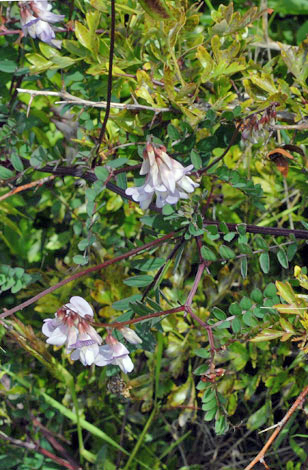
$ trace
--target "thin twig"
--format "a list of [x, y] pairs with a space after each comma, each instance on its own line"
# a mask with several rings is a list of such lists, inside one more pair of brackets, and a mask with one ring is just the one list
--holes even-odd
[[58, 464], [70, 470], [81, 470], [80, 465], [76, 466], [57, 456], [51, 452], [41, 447], [38, 442], [32, 441], [25, 442], [18, 439], [15, 439], [5, 434], [4, 432], [0, 431], [0, 438], [6, 441], [15, 446], [24, 448], [28, 450], [37, 452], [48, 457]]
[[106, 323], [102, 323], [94, 322], [92, 324], [97, 327], [112, 328], [123, 328], [124, 326], [142, 322], [147, 320], [161, 316], [168, 315], [186, 310], [185, 306], [182, 305], [168, 310], [157, 312], [129, 320], [121, 322]]
[[[246, 227], [246, 232], [266, 235], [281, 236], [287, 237], [288, 236], [293, 235], [297, 238], [302, 239], [308, 239], [308, 230], [294, 229], [295, 230], [273, 227], [263, 227], [255, 225], [247, 224]], [[205, 227], [208, 225], [214, 225], [219, 226], [220, 222], [218, 221], [211, 221], [207, 219], [204, 219], [204, 223]], [[232, 231], [236, 231], [238, 224], [226, 223], [227, 227]]]
[[7, 193], [1, 196], [0, 197], [0, 201], [2, 201], [8, 198], [9, 197], [14, 195], [22, 191], [24, 191], [39, 185], [39, 186], [54, 179], [55, 178], [54, 174], [49, 176], [45, 177], [27, 184], [19, 186], [13, 189]]
[[259, 453], [248, 466], [245, 467], [245, 470], [249, 470], [253, 468], [257, 463], [262, 461], [268, 449], [273, 443], [280, 432], [298, 407], [302, 406], [305, 400], [308, 393], [308, 386], [306, 386], [303, 391], [299, 395], [294, 403], [280, 422], [275, 430]]
[[[70, 104], [86, 106], [100, 108], [107, 108], [109, 102], [103, 101], [97, 102], [83, 99], [70, 94], [70, 93], [64, 91], [60, 91], [36, 90], [29, 89], [17, 88], [18, 93], [25, 93], [29, 94], [33, 96], [53, 96], [62, 98], [63, 101], [56, 102], [55, 104], [67, 103]], [[170, 108], [150, 107], [152, 106], [141, 105], [137, 103], [132, 104], [120, 103], [116, 103], [110, 102], [110, 108], [114, 108], [132, 110], [137, 110], [139, 109], [152, 111], [156, 113], [163, 112], [167, 112], [171, 110]]]
[[[275, 227], [263, 227], [250, 224], [246, 224], [246, 231], [250, 233], [254, 233], [266, 235], [281, 236], [287, 237], [293, 234], [295, 238], [308, 240], [308, 230], [300, 229], [287, 229]], [[59, 167], [55, 168], [49, 165], [35, 170], [42, 172], [48, 172], [57, 175], [63, 176], [68, 175], [82, 178], [90, 182], [96, 182], [97, 178], [93, 171], [88, 171], [84, 168], [80, 167]], [[110, 182], [105, 185], [108, 189], [120, 195], [124, 198], [135, 202], [130, 196], [126, 195], [125, 191], [120, 188], [116, 185]], [[203, 221], [205, 229], [207, 225], [214, 225], [219, 226], [220, 222], [204, 219]], [[227, 223], [226, 224], [230, 231], [236, 231], [239, 224]], [[150, 209], [158, 212], [162, 212], [153, 204], [151, 204]], [[23, 158], [23, 163], [29, 167], [29, 161], [24, 159]]]
[[8, 310], [6, 310], [0, 315], [0, 319], [6, 318], [14, 313], [23, 309], [34, 303], [41, 298], [63, 286], [72, 281], [89, 274], [100, 270], [108, 266], [116, 263], [123, 260], [135, 255], [143, 251], [163, 243], [167, 240], [181, 236], [181, 234], [176, 234], [174, 231], [166, 235], [127, 252], [97, 265], [76, 273], [69, 277], [48, 288], [24, 302]]

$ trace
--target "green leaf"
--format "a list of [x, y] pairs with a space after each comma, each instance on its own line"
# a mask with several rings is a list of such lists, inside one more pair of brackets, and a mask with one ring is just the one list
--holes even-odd
[[180, 139], [180, 134], [177, 129], [176, 127], [169, 123], [167, 127], [167, 131], [168, 135], [171, 140], [176, 140]]
[[255, 241], [258, 248], [264, 250], [268, 250], [268, 246], [266, 242], [262, 237], [261, 235], [257, 235], [255, 238]]
[[21, 172], [24, 170], [24, 166], [21, 159], [20, 158], [17, 154], [13, 153], [10, 158], [10, 160], [13, 166], [16, 171]]
[[251, 299], [255, 302], [261, 304], [263, 300], [263, 296], [261, 290], [257, 288], [255, 290], [254, 288], [250, 295]]
[[209, 421], [213, 420], [216, 414], [217, 410], [217, 409], [214, 408], [212, 409], [205, 414], [204, 419], [205, 421]]
[[115, 169], [125, 165], [128, 161], [129, 160], [125, 157], [120, 157], [118, 158], [117, 158], [108, 162], [108, 166]]
[[171, 204], [167, 204], [163, 206], [162, 211], [163, 215], [170, 215], [174, 213], [175, 211]]
[[86, 255], [85, 257], [81, 255], [75, 255], [73, 258], [73, 262], [78, 265], [86, 265], [88, 262], [88, 258]]
[[252, 313], [253, 312], [246, 312], [243, 316], [243, 322], [248, 326], [254, 327], [258, 325], [258, 322], [254, 317]]
[[246, 224], [238, 224], [236, 227], [237, 230], [240, 235], [243, 236], [246, 234]]
[[217, 435], [221, 435], [226, 433], [228, 431], [229, 427], [229, 425], [226, 417], [222, 415], [223, 416], [219, 416], [215, 423], [215, 431]]
[[275, 296], [276, 296], [278, 287], [277, 285], [277, 290], [274, 283], [270, 283], [265, 289], [264, 292], [264, 296], [267, 297], [271, 298]]
[[297, 243], [292, 243], [294, 244], [289, 245], [287, 249], [287, 256], [289, 263], [293, 259], [297, 251], [298, 247]]
[[75, 21], [75, 33], [77, 38], [81, 44], [83, 46], [89, 50], [92, 51], [92, 43], [90, 31], [81, 23], [79, 21]]
[[279, 248], [278, 252], [277, 253], [277, 258], [282, 267], [286, 269], [289, 267], [288, 259], [285, 250], [283, 248]]
[[221, 245], [219, 248], [219, 252], [222, 257], [226, 259], [231, 259], [235, 257], [236, 256], [234, 251], [232, 249], [225, 245]]
[[96, 176], [102, 183], [106, 181], [109, 175], [109, 171], [104, 167], [102, 166], [98, 166], [97, 168], [96, 166], [94, 171]]
[[202, 246], [201, 249], [201, 255], [203, 258], [204, 259], [208, 261], [215, 261], [217, 259], [216, 255], [210, 248], [206, 246]]
[[201, 168], [202, 168], [202, 160], [199, 154], [199, 153], [192, 149], [190, 155], [191, 161], [195, 169], [198, 170]]
[[163, 258], [156, 257], [154, 258], [143, 258], [138, 260], [134, 260], [131, 264], [134, 269], [137, 269], [141, 271], [145, 271], [145, 272], [159, 269], [159, 268], [165, 264], [166, 260]]
[[292, 304], [296, 305], [297, 303], [297, 299], [291, 285], [287, 282], [276, 281], [276, 286], [278, 295], [280, 295], [284, 300], [290, 304]]
[[267, 403], [250, 416], [247, 422], [247, 428], [251, 430], [256, 430], [256, 429], [260, 430], [261, 426], [263, 426], [266, 422], [268, 418], [270, 411], [270, 407], [268, 403]]
[[265, 329], [255, 337], [250, 340], [250, 341], [255, 342], [260, 342], [272, 340], [279, 338], [285, 334], [285, 332], [283, 331], [268, 328], [266, 329]]
[[142, 295], [140, 294], [135, 294], [133, 295], [115, 302], [112, 304], [112, 308], [116, 310], [122, 311], [130, 309], [130, 304], [137, 301], [142, 299]]
[[202, 358], [206, 359], [210, 357], [210, 353], [207, 349], [203, 348], [198, 348], [193, 351], [194, 354]]
[[6, 59], [1, 59], [0, 62], [0, 72], [3, 72], [11, 74], [15, 72], [17, 67], [17, 65], [14, 61]]
[[0, 165], [0, 179], [7, 179], [11, 178], [16, 174], [11, 170], [7, 169], [6, 167]]
[[236, 334], [240, 332], [242, 327], [242, 324], [239, 318], [237, 317], [232, 320], [231, 325], [233, 332]]
[[166, 8], [165, 3], [161, 0], [139, 0], [139, 2], [146, 12], [153, 18], [159, 20], [166, 19], [170, 16]]
[[228, 234], [224, 235], [223, 239], [228, 242], [231, 242], [234, 238], [236, 236], [236, 232], [229, 232], [231, 233], [226, 233]]
[[219, 225], [219, 229], [224, 235], [225, 233], [225, 235], [229, 233], [229, 229], [226, 223], [224, 222], [220, 222]]
[[203, 411], [207, 411], [215, 409], [216, 412], [217, 408], [217, 403], [216, 396], [213, 397], [213, 398], [205, 403], [202, 404], [202, 409]]
[[132, 287], [144, 287], [148, 285], [152, 282], [154, 278], [152, 276], [148, 275], [136, 275], [138, 276], [133, 276], [123, 281], [124, 283], [125, 284]]
[[247, 297], [243, 297], [240, 302], [240, 306], [242, 310], [248, 310], [252, 307], [252, 303], [251, 299]]
[[224, 311], [217, 307], [214, 307], [213, 309], [213, 313], [215, 317], [219, 320], [225, 320], [227, 317], [226, 313]]
[[242, 313], [242, 310], [238, 302], [233, 302], [229, 307], [229, 313], [232, 315], [238, 315]]
[[244, 280], [247, 276], [248, 266], [247, 257], [243, 257], [245, 258], [241, 258], [241, 265], [240, 263], [241, 274]]
[[270, 266], [270, 261], [269, 254], [267, 253], [261, 253], [259, 257], [259, 260], [260, 266], [263, 272], [266, 274], [269, 272]]

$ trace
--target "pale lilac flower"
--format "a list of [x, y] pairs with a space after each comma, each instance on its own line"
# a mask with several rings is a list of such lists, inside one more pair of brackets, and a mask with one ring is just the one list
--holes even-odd
[[128, 327], [124, 327], [118, 330], [120, 331], [120, 332], [127, 341], [132, 344], [140, 344], [142, 343], [142, 339], [139, 337], [135, 331]]
[[179, 199], [186, 199], [189, 197], [187, 193], [192, 193], [199, 185], [186, 175], [193, 169], [193, 164], [185, 168], [177, 161], [172, 158], [167, 154], [165, 146], [154, 146], [154, 144], [148, 143], [143, 153], [143, 163], [140, 172], [141, 175], [147, 175], [144, 184], [138, 187], [131, 187], [126, 189], [126, 194], [132, 196], [133, 200], [140, 203], [141, 209], [147, 209], [151, 203], [154, 195], [156, 195], [156, 204], [159, 209], [166, 204], [176, 204]]
[[70, 348], [75, 349], [70, 356], [73, 361], [80, 360], [84, 366], [91, 365], [93, 364], [99, 352], [99, 347], [98, 343], [93, 340], [89, 335], [85, 334], [80, 334], [76, 343], [71, 345]]
[[102, 339], [95, 330], [89, 323], [93, 317], [93, 310], [87, 301], [81, 297], [77, 296], [73, 296], [68, 304], [66, 304], [55, 313], [55, 318], [51, 319], [52, 318], [45, 319], [42, 329], [43, 334], [48, 337], [47, 343], [57, 346], [61, 346], [66, 345], [67, 350], [69, 350], [76, 347], [75, 344], [84, 339], [89, 340], [98, 345], [102, 343]]
[[128, 349], [121, 343], [117, 341], [114, 337], [109, 334], [106, 339], [107, 344], [99, 347], [99, 352], [95, 359], [94, 363], [98, 366], [105, 366], [111, 364], [119, 366], [124, 373], [128, 373], [132, 371], [134, 367], [133, 363], [129, 355]]
[[25, 36], [28, 34], [33, 38], [38, 38], [42, 41], [52, 45], [58, 48], [61, 48], [61, 41], [55, 39], [55, 33], [49, 23], [55, 23], [63, 20], [64, 16], [55, 14], [50, 11], [52, 7], [46, 0], [34, 0], [32, 1], [21, 1], [19, 2], [21, 18], [21, 24], [23, 32]]

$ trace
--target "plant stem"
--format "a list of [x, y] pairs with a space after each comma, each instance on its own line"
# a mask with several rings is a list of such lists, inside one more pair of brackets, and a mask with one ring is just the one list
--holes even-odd
[[156, 407], [154, 407], [150, 416], [135, 446], [131, 453], [129, 458], [123, 470], [128, 470], [132, 467], [130, 465], [139, 449], [150, 426], [156, 413]]
[[77, 430], [79, 449], [80, 459], [81, 465], [83, 462], [83, 456], [84, 446], [83, 441], [82, 430], [80, 425], [80, 421], [79, 408], [77, 396], [75, 388], [75, 383], [73, 382], [70, 388], [73, 402], [75, 410], [76, 418]]

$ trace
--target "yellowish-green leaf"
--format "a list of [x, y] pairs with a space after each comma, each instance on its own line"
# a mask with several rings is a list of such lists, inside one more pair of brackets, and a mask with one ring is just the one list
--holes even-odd
[[92, 51], [92, 44], [90, 31], [81, 23], [77, 21], [75, 23], [75, 34], [81, 45], [85, 47], [89, 50]]
[[296, 305], [296, 295], [293, 290], [290, 284], [287, 282], [276, 281], [275, 286], [276, 284], [277, 291], [279, 296], [280, 295], [284, 300], [290, 304], [295, 303]]
[[272, 340], [282, 337], [284, 334], [284, 332], [282, 331], [268, 328], [266, 329], [265, 329], [255, 337], [250, 340], [250, 341], [255, 342], [260, 342]]

